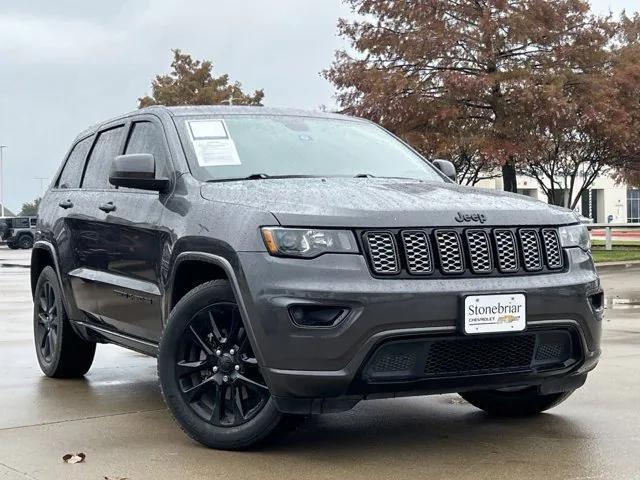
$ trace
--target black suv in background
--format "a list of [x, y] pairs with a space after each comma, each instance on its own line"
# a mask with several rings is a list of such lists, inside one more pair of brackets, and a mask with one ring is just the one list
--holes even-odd
[[74, 142], [40, 207], [37, 237], [31, 265], [36, 353], [43, 372], [50, 377], [82, 377], [90, 368], [97, 343], [110, 342], [157, 357], [162, 397], [186, 434], [207, 446], [232, 449], [248, 447], [304, 415], [348, 410], [362, 399], [455, 392], [492, 415], [531, 416], [559, 404], [582, 384], [599, 359], [604, 296], [592, 260], [588, 233], [573, 213], [521, 196], [455, 185], [455, 171], [448, 161], [427, 161], [401, 141], [369, 121], [337, 115], [251, 107], [154, 107], [127, 114], [85, 131]]
[[10, 249], [29, 249], [33, 247], [34, 243], [36, 226], [37, 222], [37, 217], [33, 216], [25, 216], [21, 217], [4, 217], [0, 218], [0, 242], [5, 242]]

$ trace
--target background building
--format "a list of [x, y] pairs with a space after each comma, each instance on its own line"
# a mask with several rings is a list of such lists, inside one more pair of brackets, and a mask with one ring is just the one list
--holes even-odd
[[[640, 223], [640, 189], [629, 187], [622, 183], [618, 183], [610, 176], [606, 175], [600, 177], [593, 183], [588, 192], [583, 195], [576, 209], [578, 213], [593, 219], [597, 223], [606, 223], [611, 215], [613, 223]], [[518, 176], [518, 193], [547, 202], [548, 198], [535, 179], [525, 176]], [[475, 186], [482, 188], [503, 189], [502, 178], [498, 178], [482, 181]]]
[[[4, 214], [6, 217], [15, 216], [15, 214], [10, 210], [6, 207], [4, 209]], [[0, 210], [1, 212], [1, 208]]]

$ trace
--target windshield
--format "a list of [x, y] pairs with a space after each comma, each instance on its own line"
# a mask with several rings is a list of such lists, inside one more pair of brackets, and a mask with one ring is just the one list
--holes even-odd
[[443, 181], [442, 177], [425, 160], [380, 127], [367, 122], [336, 119], [293, 116], [248, 115], [219, 115], [214, 117], [210, 116], [178, 117], [177, 122], [179, 131], [186, 149], [192, 173], [200, 180], [209, 181], [244, 178], [252, 175], [258, 178], [277, 176], [363, 176], [408, 178], [424, 180]]

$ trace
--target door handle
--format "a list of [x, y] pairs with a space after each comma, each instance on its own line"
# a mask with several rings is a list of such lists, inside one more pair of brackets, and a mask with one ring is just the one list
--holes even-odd
[[64, 209], [72, 208], [74, 204], [68, 198], [68, 200], [60, 202], [59, 205], [61, 207]]
[[99, 209], [107, 213], [112, 212], [116, 210], [116, 206], [112, 203], [114, 202], [109, 202], [99, 206]]

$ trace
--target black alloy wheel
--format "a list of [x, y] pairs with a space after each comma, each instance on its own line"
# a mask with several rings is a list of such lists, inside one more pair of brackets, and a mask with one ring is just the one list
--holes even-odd
[[49, 280], [45, 280], [43, 283], [36, 301], [37, 316], [36, 335], [36, 345], [39, 350], [42, 359], [47, 363], [52, 363], [55, 358], [58, 348], [58, 340], [61, 322], [60, 312], [59, 312], [56, 292], [53, 286]]
[[257, 361], [251, 349], [246, 332], [243, 326], [237, 304], [233, 302], [216, 302], [202, 309], [191, 318], [184, 331], [177, 349], [175, 379], [180, 388], [184, 400], [201, 419], [215, 426], [222, 427], [234, 427], [250, 421], [264, 406], [269, 398], [269, 392], [260, 373]]
[[231, 450], [238, 450], [256, 446], [266, 439], [285, 434], [300, 423], [300, 417], [285, 415], [279, 411], [265, 381], [252, 346], [250, 333], [242, 317], [232, 288], [227, 280], [212, 280], [193, 289], [180, 299], [172, 310], [162, 335], [158, 357], [158, 376], [163, 398], [178, 424], [188, 436], [208, 447]]
[[39, 275], [34, 292], [33, 323], [36, 354], [38, 362], [42, 370], [48, 377], [57, 378], [80, 378], [90, 369], [95, 353], [96, 343], [81, 337], [74, 330], [68, 317], [63, 303], [62, 292], [57, 275], [51, 266], [46, 266]]

